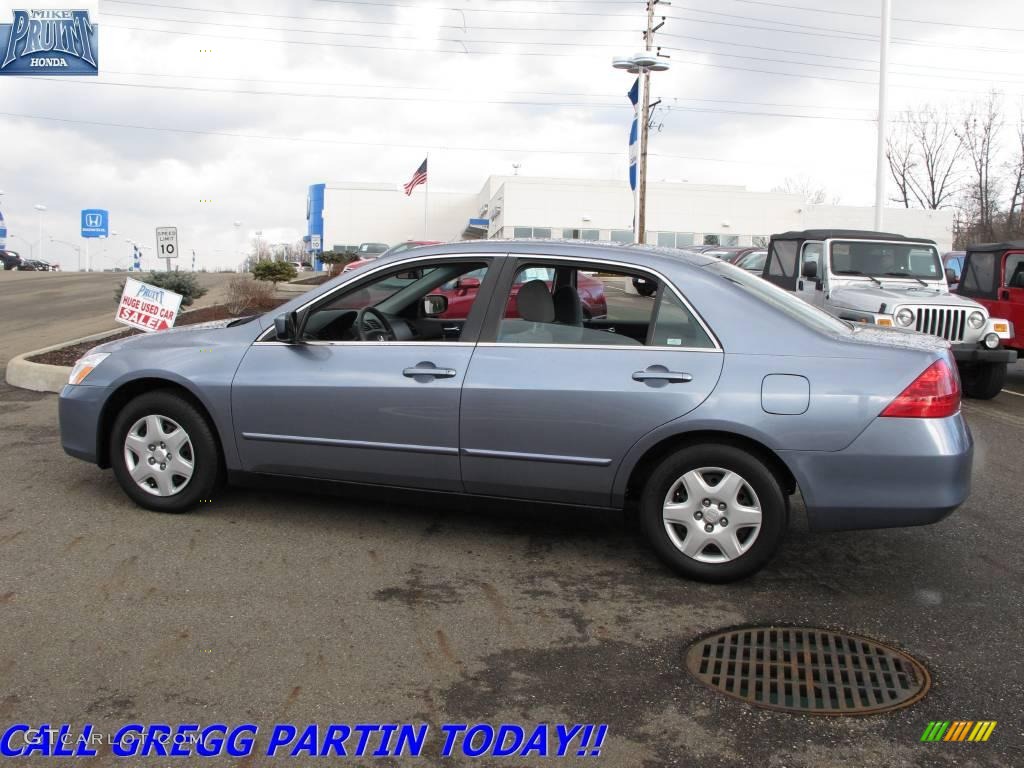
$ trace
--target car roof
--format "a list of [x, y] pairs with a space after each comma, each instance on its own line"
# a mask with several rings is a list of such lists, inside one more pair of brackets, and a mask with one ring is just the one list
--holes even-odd
[[970, 245], [966, 248], [967, 252], [1001, 252], [1007, 250], [1024, 250], [1024, 241], [1006, 241], [1008, 242], [986, 243]]
[[[653, 245], [627, 244], [594, 241], [528, 238], [468, 240], [417, 247], [414, 256], [476, 254], [509, 254], [532, 256], [562, 257], [606, 259], [652, 266], [676, 266], [681, 264], [697, 268], [716, 263], [719, 259], [690, 251]], [[411, 250], [387, 257], [386, 261], [403, 259], [412, 255]]]
[[888, 241], [900, 241], [926, 243], [935, 245], [935, 241], [925, 238], [912, 238], [897, 234], [866, 230], [838, 229], [809, 229], [792, 231], [772, 235], [772, 240], [821, 240], [837, 238]]

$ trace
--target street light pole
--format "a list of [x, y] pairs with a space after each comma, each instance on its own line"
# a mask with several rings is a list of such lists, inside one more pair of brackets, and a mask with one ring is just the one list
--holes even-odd
[[37, 212], [38, 224], [38, 240], [40, 251], [40, 261], [45, 261], [45, 252], [43, 240], [43, 214], [47, 209], [45, 205], [41, 204], [36, 204], [34, 207]]
[[882, 0], [880, 45], [879, 98], [877, 129], [875, 211], [874, 225], [876, 230], [881, 231], [883, 224], [883, 212], [885, 200], [885, 155], [887, 124], [887, 81], [888, 55], [890, 32], [891, 6], [891, 0]]

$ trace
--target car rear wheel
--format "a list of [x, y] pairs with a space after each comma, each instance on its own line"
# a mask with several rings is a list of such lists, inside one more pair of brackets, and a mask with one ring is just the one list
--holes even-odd
[[788, 523], [788, 501], [776, 477], [764, 463], [747, 452], [731, 445], [693, 445], [668, 456], [654, 469], [641, 495], [640, 516], [645, 535], [660, 559], [679, 574], [696, 580], [721, 583], [746, 577], [760, 569], [776, 553]]
[[204, 416], [190, 403], [179, 395], [166, 390], [147, 393], [130, 401], [117, 416], [110, 437], [110, 458], [114, 473], [126, 494], [141, 507], [161, 512], [178, 513], [191, 509], [202, 499], [208, 499], [220, 481], [221, 467], [219, 446], [215, 434]]
[[973, 399], [991, 399], [998, 395], [1004, 386], [1008, 367], [1003, 363], [981, 363], [961, 367], [961, 375], [964, 394]]

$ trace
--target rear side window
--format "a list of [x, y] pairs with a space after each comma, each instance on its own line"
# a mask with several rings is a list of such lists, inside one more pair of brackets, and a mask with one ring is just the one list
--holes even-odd
[[797, 243], [793, 241], [775, 241], [771, 243], [769, 275], [790, 278], [795, 276], [797, 261]]
[[658, 292], [659, 299], [654, 327], [649, 343], [655, 346], [675, 346], [691, 348], [714, 348], [714, 343], [690, 311], [672, 291], [663, 289]]
[[993, 253], [974, 252], [970, 254], [965, 266], [960, 285], [959, 292], [963, 294], [992, 295], [995, 291], [996, 260], [997, 254]]

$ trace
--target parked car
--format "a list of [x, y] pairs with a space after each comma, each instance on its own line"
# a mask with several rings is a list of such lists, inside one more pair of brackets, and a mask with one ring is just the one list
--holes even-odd
[[992, 399], [1002, 390], [1007, 366], [1017, 360], [1017, 353], [1000, 345], [1011, 337], [1008, 320], [990, 317], [987, 308], [964, 295], [951, 294], [934, 241], [895, 234], [852, 230], [805, 230], [771, 236], [769, 254], [762, 272], [764, 279], [795, 294], [803, 300], [845, 320], [913, 331], [921, 335], [937, 336], [950, 343], [966, 396], [981, 399]]
[[958, 290], [959, 295], [972, 299], [983, 305], [992, 315], [1007, 319], [1009, 338], [1004, 342], [1005, 346], [1018, 352], [1024, 352], [1024, 241], [970, 245], [964, 255], [962, 278]]
[[[479, 270], [465, 274], [457, 279], [441, 286], [436, 293], [445, 296], [448, 302], [446, 310], [438, 316], [445, 318], [466, 318], [480, 288], [483, 270]], [[607, 318], [607, 304], [603, 281], [579, 271], [576, 276], [575, 290], [578, 296], [581, 322]], [[522, 271], [517, 276], [512, 285], [505, 311], [505, 318], [519, 318], [518, 295], [523, 284], [532, 280], [542, 280], [554, 298], [556, 290], [554, 269], [538, 267]]]
[[714, 247], [701, 251], [704, 253], [735, 264], [736, 259], [750, 252], [763, 249], [755, 246], [739, 246], [735, 247]]
[[951, 291], [955, 292], [960, 280], [963, 268], [966, 251], [951, 251], [943, 254], [942, 261], [947, 282]]
[[295, 268], [296, 272], [302, 272], [306, 271], [308, 267], [304, 263], [300, 261], [290, 261], [289, 263]]
[[22, 262], [20, 255], [16, 252], [7, 250], [0, 250], [0, 266], [4, 270], [16, 270]]
[[38, 259], [22, 259], [20, 264], [15, 268], [20, 271], [50, 271], [51, 268], [49, 263]]
[[381, 253], [371, 253], [368, 251], [362, 251], [360, 256], [346, 264], [342, 271], [345, 272], [350, 272], [385, 255], [392, 255], [404, 252], [416, 247], [427, 245], [433, 245], [438, 243], [438, 241], [407, 241], [402, 243], [395, 245]]
[[768, 253], [766, 249], [751, 249], [737, 255], [731, 262], [741, 268], [754, 274], [761, 275]]
[[[77, 362], [59, 400], [61, 440], [67, 454], [111, 469], [126, 494], [143, 508], [181, 513], [216, 495], [223, 479], [239, 482], [254, 476], [345, 482], [633, 510], [656, 554], [677, 572], [698, 579], [723, 582], [753, 573], [769, 561], [786, 532], [790, 497], [800, 489], [811, 528], [831, 530], [927, 524], [949, 515], [969, 494], [973, 441], [960, 412], [960, 392], [948, 346], [942, 339], [845, 323], [733, 265], [699, 254], [666, 255], [648, 247], [552, 242], [474, 241], [415, 249], [329, 281], [268, 314], [245, 321], [132, 336], [98, 345]], [[624, 296], [601, 320], [583, 321], [579, 277], [590, 272], [656, 281], [656, 301]], [[481, 283], [465, 321], [444, 318], [449, 300], [437, 289], [483, 268]], [[552, 284], [527, 272], [546, 269]], [[505, 310], [515, 297], [517, 318]]]

